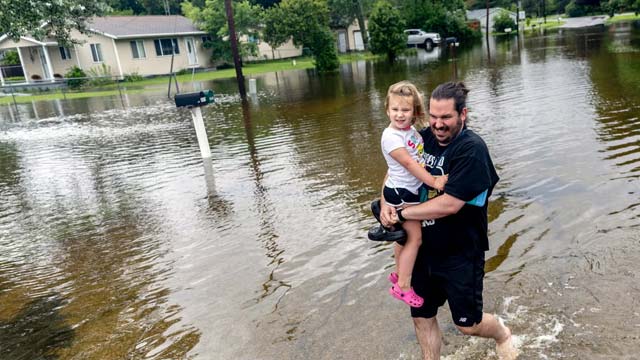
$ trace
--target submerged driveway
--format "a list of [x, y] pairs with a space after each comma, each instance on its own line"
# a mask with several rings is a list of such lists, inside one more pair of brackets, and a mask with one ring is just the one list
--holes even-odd
[[571, 18], [564, 18], [565, 23], [559, 28], [578, 28], [596, 26], [600, 25], [604, 25], [609, 16], [605, 15], [599, 15], [595, 16], [591, 16]]

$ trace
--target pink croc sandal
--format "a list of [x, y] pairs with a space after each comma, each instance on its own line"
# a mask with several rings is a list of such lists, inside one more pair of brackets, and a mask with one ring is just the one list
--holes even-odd
[[403, 301], [407, 304], [412, 307], [417, 308], [422, 306], [424, 301], [421, 297], [414, 292], [413, 288], [407, 291], [403, 291], [396, 283], [389, 290], [390, 294], [397, 299]]
[[398, 281], [399, 277], [397, 273], [395, 272], [393, 272], [389, 274], [388, 279], [392, 284], [396, 284]]

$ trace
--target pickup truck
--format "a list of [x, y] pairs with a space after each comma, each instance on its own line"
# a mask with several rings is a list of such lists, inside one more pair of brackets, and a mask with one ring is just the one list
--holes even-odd
[[418, 29], [408, 29], [404, 31], [407, 36], [407, 46], [415, 46], [422, 45], [426, 47], [432, 47], [433, 45], [437, 45], [441, 43], [441, 36], [437, 33], [428, 33], [422, 30]]

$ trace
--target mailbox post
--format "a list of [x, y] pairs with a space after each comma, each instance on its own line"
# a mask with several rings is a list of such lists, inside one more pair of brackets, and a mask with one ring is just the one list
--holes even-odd
[[212, 90], [205, 90], [197, 92], [178, 94], [175, 95], [175, 103], [178, 108], [183, 107], [189, 108], [191, 111], [194, 125], [202, 157], [205, 158], [210, 158], [211, 154], [208, 140], [204, 124], [200, 107], [212, 103], [214, 94]]

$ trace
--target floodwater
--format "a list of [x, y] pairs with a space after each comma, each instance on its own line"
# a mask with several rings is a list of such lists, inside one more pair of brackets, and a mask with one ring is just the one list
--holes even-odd
[[[391, 244], [368, 242], [365, 231], [374, 224], [367, 205], [377, 195], [386, 168], [379, 149], [379, 137], [386, 124], [382, 103], [389, 84], [407, 78], [428, 93], [439, 83], [457, 77], [469, 86], [470, 127], [486, 139], [501, 178], [490, 203], [490, 239], [485, 286], [485, 311], [498, 314], [511, 326], [524, 359], [632, 359], [640, 350], [640, 87], [640, 29], [627, 24], [616, 27], [498, 39], [457, 50], [457, 54], [438, 47], [429, 52], [422, 49], [393, 65], [361, 61], [343, 65], [339, 74], [321, 75], [305, 70], [257, 76], [258, 93], [243, 103], [235, 93], [234, 80], [182, 85], [185, 90], [213, 88], [217, 102], [202, 109], [213, 157], [202, 161], [189, 110], [176, 108], [161, 88], [142, 95], [35, 103], [0, 107], [0, 359], [419, 359], [420, 353], [406, 307], [388, 295], [386, 276], [393, 266]], [[459, 335], [444, 308], [438, 316], [445, 336], [445, 359], [495, 359], [492, 342]]]

